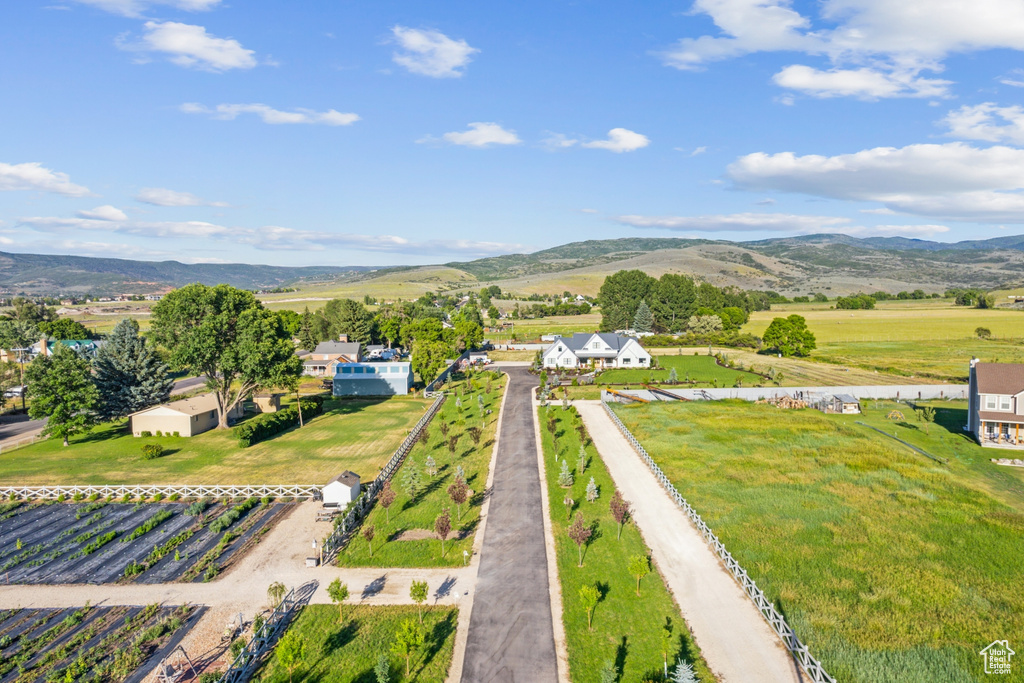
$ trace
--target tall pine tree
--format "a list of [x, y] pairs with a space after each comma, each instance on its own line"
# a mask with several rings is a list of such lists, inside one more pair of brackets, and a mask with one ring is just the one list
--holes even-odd
[[113, 420], [122, 418], [132, 413], [166, 401], [169, 397], [173, 382], [167, 367], [139, 334], [139, 325], [134, 319], [124, 318], [117, 325], [97, 354], [94, 363], [96, 386], [101, 396], [97, 412], [101, 420]]
[[651, 310], [645, 300], [641, 300], [636, 312], [633, 322], [633, 329], [638, 332], [651, 332], [654, 324], [654, 319]]
[[302, 314], [300, 323], [299, 336], [300, 347], [305, 350], [312, 352], [321, 340], [316, 333], [313, 315], [307, 306]]

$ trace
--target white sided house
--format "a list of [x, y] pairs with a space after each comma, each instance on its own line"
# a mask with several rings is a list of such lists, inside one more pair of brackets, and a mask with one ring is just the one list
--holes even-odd
[[[217, 427], [218, 423], [217, 412], [217, 398], [212, 392], [155, 406], [129, 415], [129, 424], [132, 434], [138, 438], [144, 431], [154, 435], [159, 431], [164, 435], [175, 435], [185, 437], [190, 437]], [[243, 412], [240, 402], [228, 414], [228, 421], [242, 417]]]
[[556, 339], [543, 353], [543, 367], [548, 368], [561, 368], [572, 369], [592, 365], [596, 368], [649, 368], [651, 364], [651, 356], [635, 339], [611, 333], [576, 333], [571, 337]]
[[1024, 448], [1024, 364], [994, 363], [983, 363], [972, 359], [970, 368], [969, 381], [968, 431], [972, 433], [982, 447]]

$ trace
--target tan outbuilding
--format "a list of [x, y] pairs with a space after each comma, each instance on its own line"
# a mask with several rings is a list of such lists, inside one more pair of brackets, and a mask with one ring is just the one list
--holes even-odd
[[[144, 430], [155, 435], [158, 431], [165, 435], [193, 436], [217, 427], [217, 400], [213, 392], [156, 406], [129, 415], [131, 432], [136, 437], [141, 436]], [[228, 414], [229, 421], [243, 416], [240, 402]]]

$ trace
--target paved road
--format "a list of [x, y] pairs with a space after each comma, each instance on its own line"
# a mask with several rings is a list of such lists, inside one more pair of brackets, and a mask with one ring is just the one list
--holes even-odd
[[172, 396], [184, 393], [192, 390], [196, 388], [204, 386], [206, 380], [206, 376], [201, 376], [197, 377], [191, 377], [178, 380], [175, 381], [171, 391]]
[[684, 617], [706, 661], [722, 683], [800, 683], [800, 674], [781, 642], [687, 517], [668, 495], [655, 477], [607, 415], [599, 401], [575, 401], [576, 406], [598, 451], [623, 497], [632, 504], [631, 516], [650, 548], [657, 565], [680, 607]]
[[7, 446], [11, 446], [17, 443], [33, 434], [37, 434], [45, 426], [46, 420], [28, 420], [26, 421], [0, 425], [0, 449]]
[[495, 467], [486, 535], [484, 539], [462, 676], [464, 683], [516, 682], [544, 683], [557, 681], [557, 667], [549, 593], [547, 564], [533, 414], [530, 392], [537, 382], [523, 367], [507, 367], [509, 380]]

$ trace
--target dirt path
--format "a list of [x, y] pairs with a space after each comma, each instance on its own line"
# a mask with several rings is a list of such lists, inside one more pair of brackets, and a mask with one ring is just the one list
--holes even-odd
[[708, 664], [723, 683], [798, 683], [802, 677], [781, 642], [689, 520], [661, 487], [657, 480], [605, 413], [599, 401], [575, 401], [576, 405], [597, 448], [624, 498], [632, 504], [632, 515]]

